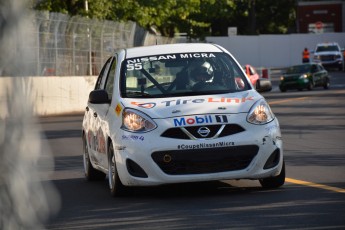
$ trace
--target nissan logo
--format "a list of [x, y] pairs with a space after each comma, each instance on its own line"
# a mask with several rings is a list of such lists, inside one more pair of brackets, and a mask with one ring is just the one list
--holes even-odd
[[200, 127], [197, 132], [200, 136], [205, 137], [207, 137], [209, 135], [210, 131], [207, 127]]

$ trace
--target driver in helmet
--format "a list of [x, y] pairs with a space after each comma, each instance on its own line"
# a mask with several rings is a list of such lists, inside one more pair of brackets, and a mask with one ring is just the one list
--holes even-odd
[[213, 78], [213, 69], [210, 63], [206, 62], [202, 62], [197, 64], [196, 65], [191, 72], [192, 89], [200, 89], [204, 87], [206, 83], [212, 82]]

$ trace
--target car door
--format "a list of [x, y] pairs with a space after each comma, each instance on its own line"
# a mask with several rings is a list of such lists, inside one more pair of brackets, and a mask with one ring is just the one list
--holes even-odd
[[327, 77], [328, 79], [328, 73], [324, 68], [323, 66], [319, 65], [317, 65], [320, 73], [321, 73], [320, 76], [321, 74], [320, 80], [320, 84], [322, 85], [326, 84], [324, 83], [328, 81]]
[[315, 86], [320, 85], [320, 81], [321, 81], [322, 74], [319, 70], [317, 65], [315, 64], [314, 63], [311, 67], [311, 71], [313, 80]]
[[[107, 105], [101, 105], [95, 104], [88, 102], [86, 109], [87, 122], [88, 124], [86, 131], [87, 139], [89, 148], [89, 152], [90, 156], [95, 164], [101, 165], [103, 159], [102, 155], [104, 151], [102, 144], [103, 139], [102, 134], [99, 130], [100, 123], [98, 114], [102, 111], [102, 107], [107, 107]], [[98, 90], [103, 89], [109, 72], [111, 63], [112, 63], [113, 57], [110, 57], [106, 62], [103, 67], [97, 79], [94, 90]]]
[[316, 70], [315, 76], [317, 83], [316, 85], [320, 86], [324, 84], [324, 80], [326, 72], [322, 67], [321, 65], [316, 64], [317, 72]]
[[109, 70], [106, 77], [104, 84], [101, 85], [101, 89], [105, 90], [108, 95], [109, 103], [93, 105], [94, 109], [95, 128], [96, 138], [96, 148], [95, 148], [99, 165], [107, 170], [108, 165], [107, 150], [107, 139], [109, 135], [110, 130], [109, 129], [110, 124], [112, 120], [108, 118], [108, 114], [111, 109], [111, 103], [113, 96], [114, 82], [117, 65], [117, 58], [118, 57], [114, 56], [110, 64]]
[[322, 73], [320, 85], [321, 83], [324, 87], [325, 85], [325, 83], [329, 82], [329, 80], [328, 71], [326, 70], [325, 69], [322, 65], [318, 65], [318, 69], [319, 68], [321, 73]]

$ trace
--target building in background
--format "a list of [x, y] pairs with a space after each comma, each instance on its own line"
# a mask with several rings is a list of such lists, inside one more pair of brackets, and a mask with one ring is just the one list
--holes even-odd
[[337, 0], [333, 1], [297, 1], [297, 33], [324, 33], [341, 32], [345, 32], [345, 0]]

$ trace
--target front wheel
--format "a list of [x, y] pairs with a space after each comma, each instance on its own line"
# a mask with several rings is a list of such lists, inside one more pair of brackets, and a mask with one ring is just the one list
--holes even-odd
[[286, 92], [286, 88], [284, 87], [280, 87], [280, 91], [282, 92]]
[[267, 178], [261, 179], [259, 181], [262, 187], [268, 189], [277, 188], [282, 186], [285, 182], [285, 163], [283, 160], [283, 166], [281, 171], [279, 175], [274, 177]]
[[83, 158], [84, 172], [86, 180], [90, 181], [97, 180], [104, 180], [106, 176], [107, 175], [102, 172], [97, 170], [92, 166], [89, 153], [86, 138], [84, 134], [82, 141], [83, 141]]
[[119, 196], [123, 195], [125, 191], [125, 187], [120, 180], [117, 169], [116, 164], [115, 156], [113, 146], [111, 142], [109, 145], [108, 152], [108, 175], [110, 192], [112, 196]]
[[328, 89], [330, 85], [330, 81], [327, 79], [326, 78], [324, 85], [323, 84], [324, 89]]
[[260, 88], [260, 80], [257, 80], [256, 85], [256, 90], [260, 90], [261, 86]]
[[307, 88], [308, 90], [312, 90], [314, 86], [312, 81], [309, 81]]

